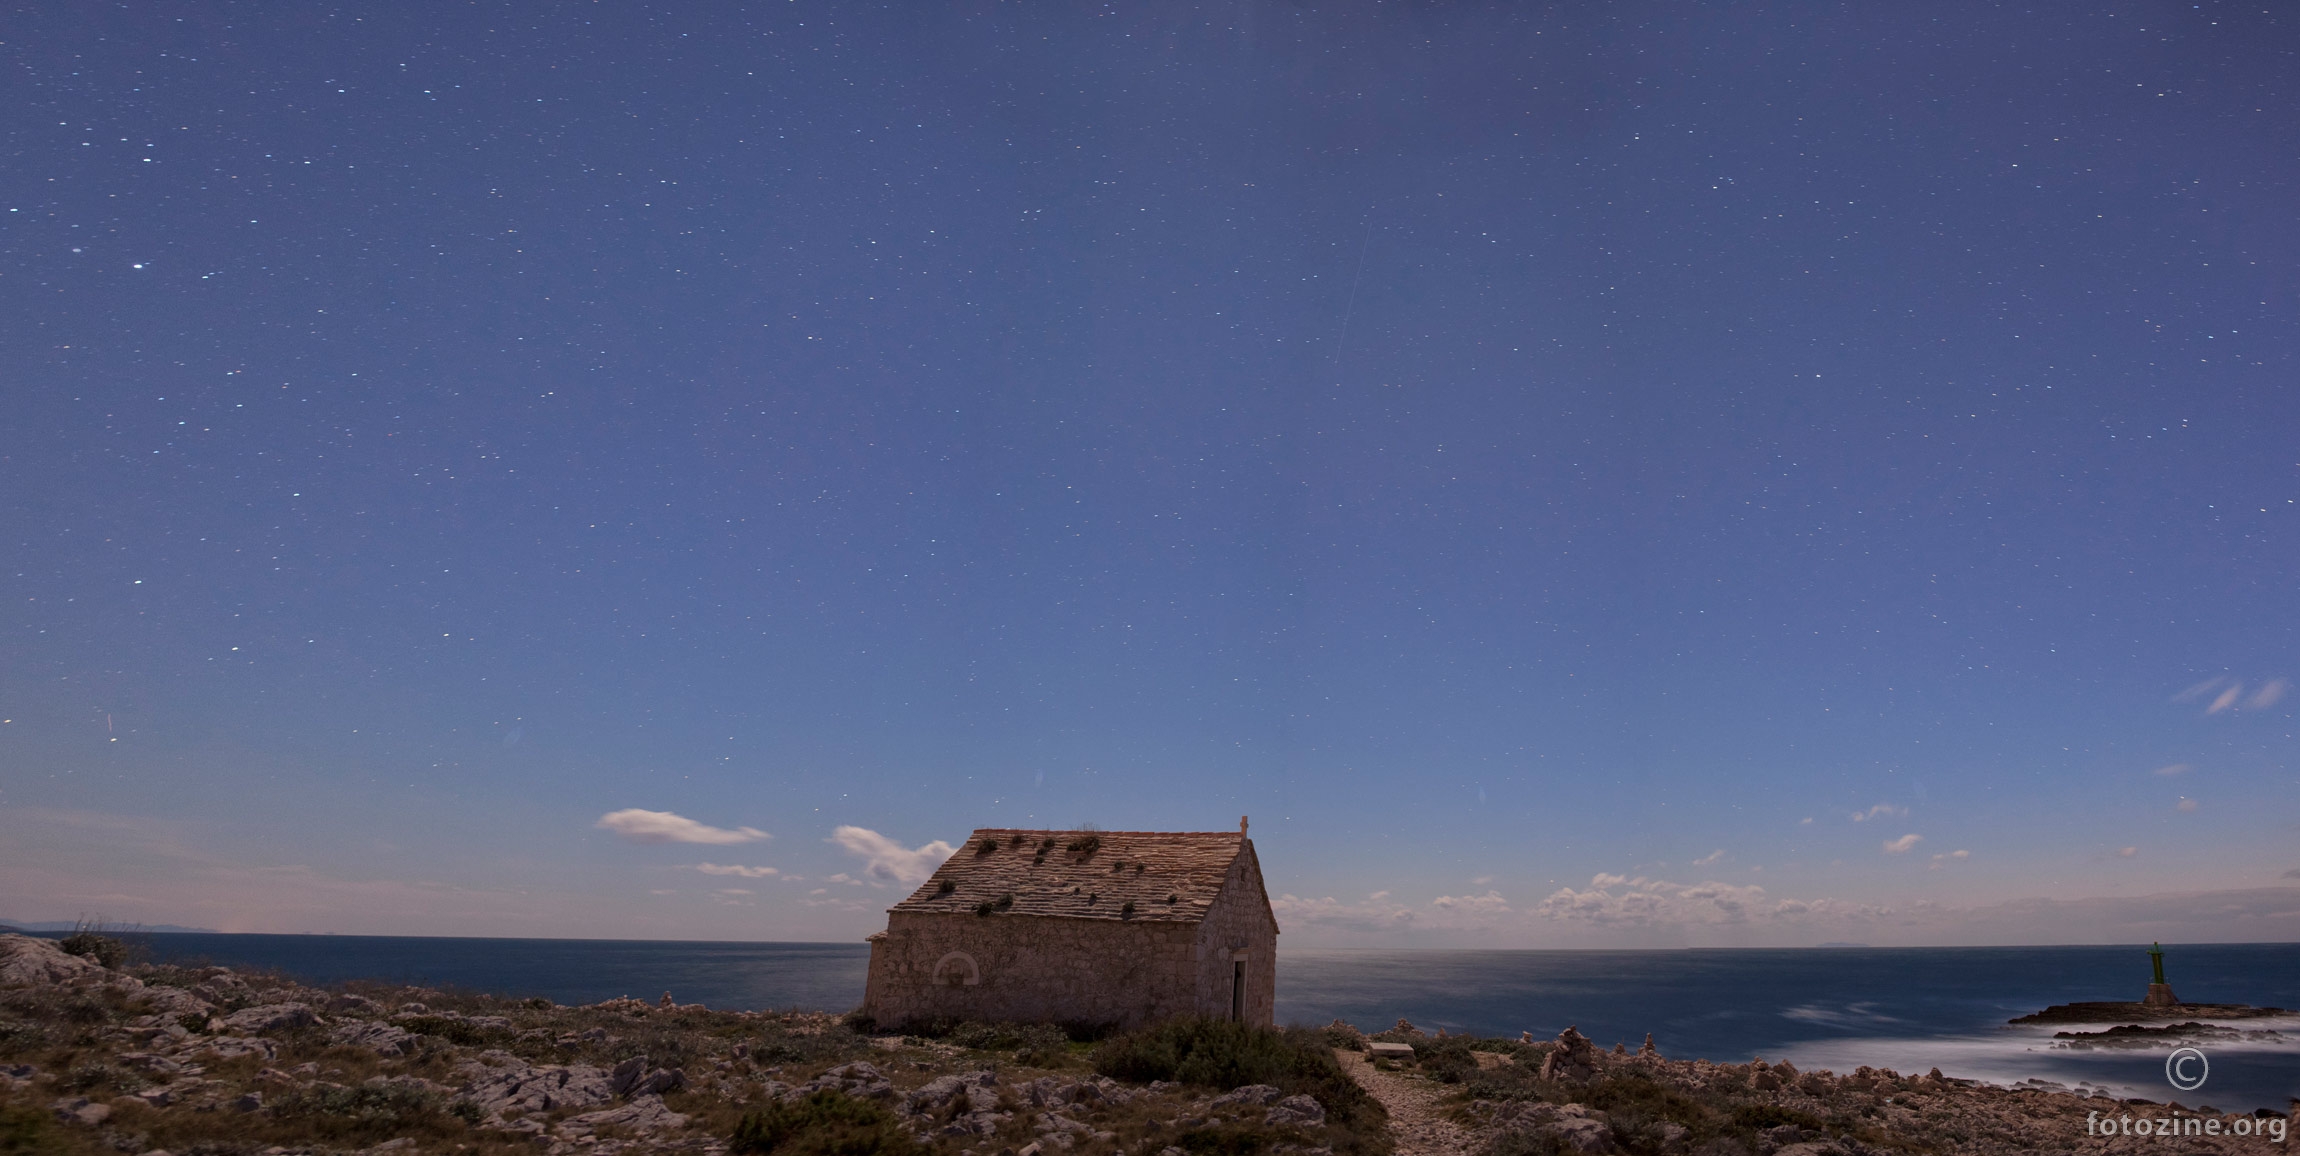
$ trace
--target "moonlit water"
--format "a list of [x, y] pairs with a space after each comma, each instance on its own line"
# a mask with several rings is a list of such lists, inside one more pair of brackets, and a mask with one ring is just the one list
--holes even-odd
[[[2011, 1026], [2005, 1021], [2059, 1002], [2136, 999], [2148, 979], [2144, 948], [2094, 947], [1632, 951], [1283, 951], [1279, 957], [1279, 1021], [1321, 1024], [1340, 1017], [1371, 1031], [1405, 1017], [1426, 1030], [1549, 1037], [1571, 1023], [1603, 1045], [1637, 1046], [1649, 1031], [1665, 1056], [1739, 1062], [1758, 1056], [1844, 1073], [1862, 1064], [2009, 1083], [2037, 1080], [2230, 1110], [2281, 1108], [2300, 1087], [2300, 1017], [2237, 1024], [2282, 1033], [2268, 1043], [2206, 1044], [2212, 1075], [2198, 1094], [2177, 1093], [2163, 1081], [2164, 1049], [2083, 1052], [2053, 1046], [2052, 1033], [2087, 1026]], [[625, 995], [653, 999], [668, 989], [678, 1000], [725, 1008], [846, 1010], [861, 1000], [866, 945], [179, 934], [145, 936], [155, 960], [195, 959], [276, 968], [319, 983], [366, 977], [584, 1003]], [[2166, 951], [2169, 976], [2184, 999], [2300, 1008], [2300, 944], [2174, 946]]]
[[[2205, 1044], [2213, 1072], [2201, 1093], [2178, 1093], [2166, 1084], [2162, 1068], [2168, 1049], [2076, 1051], [2054, 1046], [2053, 1032], [2099, 1030], [2091, 1025], [2013, 1026], [2005, 1021], [2057, 1003], [2138, 999], [2150, 976], [2144, 947], [2078, 947], [1632, 951], [1312, 951], [1281, 954], [1279, 1018], [1316, 1024], [1339, 1017], [1370, 1030], [1406, 1017], [1422, 1029], [1549, 1037], [1571, 1023], [1604, 1047], [1620, 1042], [1634, 1049], [1649, 1031], [1666, 1056], [1738, 1062], [1758, 1057], [1844, 1073], [1862, 1064], [1916, 1074], [1937, 1066], [1947, 1075], [2011, 1084], [2034, 1080], [2231, 1110], [2285, 1106], [2300, 1091], [2300, 1018], [2241, 1021], [2233, 1026], [2281, 1031], [2283, 1039], [2267, 1044]], [[2184, 1000], [2300, 1008], [2300, 944], [2176, 946], [2166, 951], [2169, 977]]]

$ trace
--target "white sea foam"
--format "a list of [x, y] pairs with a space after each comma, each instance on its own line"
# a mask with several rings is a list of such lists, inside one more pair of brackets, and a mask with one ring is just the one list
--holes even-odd
[[[2008, 1086], [2060, 1086], [2078, 1092], [2159, 1099], [2175, 1094], [2165, 1083], [2159, 1066], [2179, 1042], [2171, 1038], [2141, 1046], [2077, 1049], [2053, 1037], [2059, 1031], [2100, 1029], [2084, 1025], [2009, 1025], [1988, 1033], [1918, 1037], [1880, 1035], [1796, 1042], [1785, 1047], [1781, 1056], [1806, 1071], [1822, 1067], [1842, 1074], [1862, 1065], [1914, 1074], [1938, 1068], [1946, 1075]], [[2300, 1054], [2300, 1016], [2230, 1021], [2199, 1021], [2251, 1032], [2276, 1032], [2275, 1036], [2201, 1041], [2204, 1052], [2217, 1059], [2215, 1092], [2199, 1095], [2254, 1099], [2243, 1090], [2246, 1067], [2271, 1065], [2285, 1071]]]

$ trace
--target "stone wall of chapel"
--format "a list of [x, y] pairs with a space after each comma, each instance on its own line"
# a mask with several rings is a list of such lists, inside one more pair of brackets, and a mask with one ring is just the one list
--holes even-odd
[[[1199, 1009], [1201, 951], [1190, 923], [947, 913], [891, 912], [886, 933], [873, 939], [864, 1010], [885, 1027], [932, 1019], [1074, 1022], [1130, 1027]], [[938, 982], [936, 966], [955, 951], [971, 957], [979, 978], [972, 986], [955, 981], [966, 969], [946, 966]]]
[[1274, 1024], [1276, 926], [1259, 880], [1258, 866], [1248, 853], [1231, 865], [1230, 873], [1198, 929], [1195, 945], [1194, 1000], [1198, 1013], [1223, 1019], [1230, 1015], [1234, 956], [1243, 944], [1246, 968], [1245, 1023], [1268, 1026]]

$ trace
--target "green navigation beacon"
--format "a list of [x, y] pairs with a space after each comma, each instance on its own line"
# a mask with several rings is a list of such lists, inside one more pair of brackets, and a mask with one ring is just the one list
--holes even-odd
[[2166, 980], [2163, 968], [2163, 954], [2160, 942], [2152, 942], [2150, 954], [2153, 968], [2153, 980], [2143, 1001], [2145, 1007], [2175, 1007], [2181, 1004]]

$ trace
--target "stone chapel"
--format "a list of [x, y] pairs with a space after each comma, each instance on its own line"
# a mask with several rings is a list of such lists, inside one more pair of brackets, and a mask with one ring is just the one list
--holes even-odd
[[1143, 832], [980, 829], [912, 895], [889, 909], [887, 928], [873, 935], [862, 1011], [884, 1028], [928, 1021], [1034, 1021], [1128, 1028], [1179, 1015], [1204, 1015], [1269, 1026], [1274, 1018], [1276, 925], [1244, 819], [1236, 832]]

